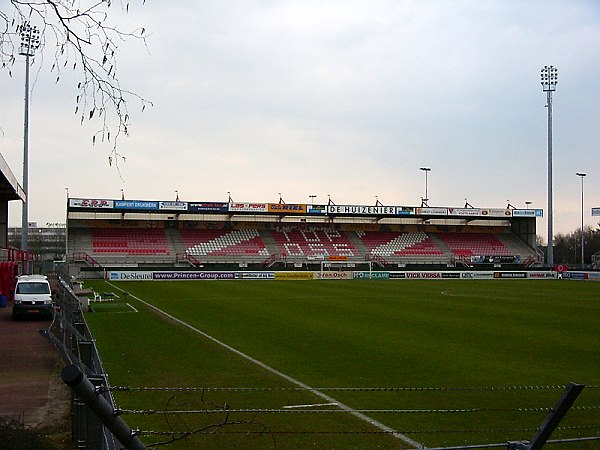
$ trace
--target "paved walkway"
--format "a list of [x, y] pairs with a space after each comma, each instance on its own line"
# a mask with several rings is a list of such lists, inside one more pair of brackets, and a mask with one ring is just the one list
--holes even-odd
[[15, 418], [32, 427], [54, 425], [68, 414], [70, 393], [60, 378], [60, 370], [62, 366], [59, 355], [51, 344], [36, 330], [48, 328], [50, 321], [12, 321], [10, 304], [5, 308], [0, 308], [0, 415]]

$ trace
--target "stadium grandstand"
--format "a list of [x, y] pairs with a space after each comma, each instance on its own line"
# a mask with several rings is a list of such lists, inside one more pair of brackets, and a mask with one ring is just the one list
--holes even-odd
[[226, 267], [251, 270], [312, 269], [370, 266], [374, 269], [487, 267], [522, 268], [542, 264], [543, 256], [536, 246], [536, 218], [542, 216], [542, 210], [502, 208], [337, 205], [332, 202], [326, 205], [271, 203], [202, 202], [68, 198], [67, 203], [67, 256], [70, 274], [119, 267], [202, 268], [206, 270]]

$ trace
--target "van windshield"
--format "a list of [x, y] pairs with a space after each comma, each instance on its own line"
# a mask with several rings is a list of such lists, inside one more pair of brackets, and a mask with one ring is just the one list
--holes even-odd
[[25, 282], [23, 283], [18, 283], [16, 289], [16, 294], [50, 294], [49, 286], [47, 283]]

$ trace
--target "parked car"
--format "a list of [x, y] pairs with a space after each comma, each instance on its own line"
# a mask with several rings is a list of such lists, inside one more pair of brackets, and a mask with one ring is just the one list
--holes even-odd
[[52, 319], [54, 314], [52, 295], [50, 285], [46, 276], [40, 275], [25, 275], [17, 278], [12, 313], [13, 320], [17, 320], [20, 318], [33, 318], [37, 317], [41, 318]]

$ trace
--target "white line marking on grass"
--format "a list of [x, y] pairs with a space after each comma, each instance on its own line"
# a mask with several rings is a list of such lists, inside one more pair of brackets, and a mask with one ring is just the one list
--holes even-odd
[[[309, 391], [329, 403], [333, 403], [342, 410], [346, 411], [355, 417], [391, 435], [416, 448], [424, 448], [423, 444], [413, 440], [407, 436], [368, 416], [362, 413], [355, 411], [350, 407], [330, 396], [256, 359], [206, 333], [183, 321], [169, 314], [157, 307], [129, 293], [130, 296], [153, 310], [175, 322], [187, 328], [245, 359], [262, 368], [282, 378], [290, 383]], [[107, 281], [107, 283], [122, 292], [125, 292], [117, 286]]]
[[319, 403], [313, 404], [293, 405], [283, 406], [282, 410], [283, 409], [287, 409], [304, 408], [314, 407], [329, 406], [339, 406], [339, 404], [334, 402], [330, 403]]
[[140, 312], [139, 311], [129, 303], [125, 303], [136, 313]]

